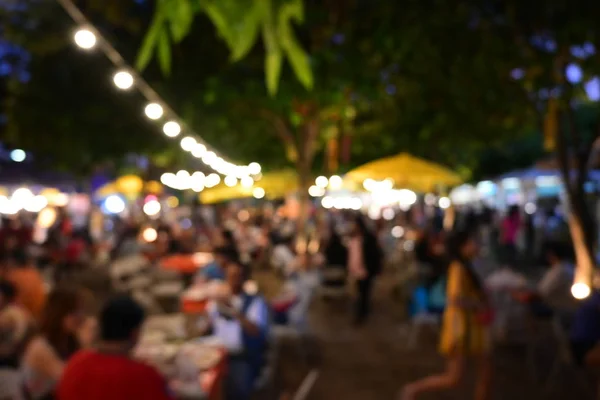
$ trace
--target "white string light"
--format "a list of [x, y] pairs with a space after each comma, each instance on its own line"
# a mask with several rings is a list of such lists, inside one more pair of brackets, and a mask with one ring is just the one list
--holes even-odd
[[95, 47], [97, 41], [96, 36], [93, 32], [88, 29], [83, 28], [76, 31], [74, 35], [74, 40], [77, 45], [81, 48], [85, 50], [89, 50]]
[[188, 136], [181, 139], [180, 144], [181, 148], [185, 151], [192, 151], [196, 145], [197, 143], [195, 139], [192, 137]]
[[153, 120], [155, 120], [160, 119], [163, 115], [164, 111], [161, 105], [156, 103], [149, 103], [145, 108], [145, 113], [147, 117]]
[[122, 90], [126, 90], [130, 89], [133, 85], [134, 83], [134, 79], [132, 75], [128, 72], [126, 71], [119, 71], [114, 75], [113, 80], [114, 84], [118, 88]]
[[[74, 40], [77, 46], [85, 50], [92, 50], [98, 45], [100, 49], [115, 66], [118, 70], [113, 77], [113, 82], [118, 89], [125, 90], [135, 87], [146, 99], [148, 103], [144, 110], [147, 117], [152, 120], [158, 120], [167, 115], [170, 121], [163, 125], [163, 131], [166, 136], [172, 138], [179, 136], [184, 131], [194, 134], [148, 83], [138, 74], [129, 65], [121, 55], [100, 33], [90, 22], [72, 0], [56, 0], [80, 28], [74, 33]], [[200, 141], [189, 136], [192, 142], [186, 137], [180, 143], [183, 150], [191, 153], [194, 157], [203, 159], [206, 154], [214, 154], [215, 156], [209, 155], [209, 162], [204, 162], [211, 168], [224, 175], [229, 175], [232, 170], [236, 171], [234, 178], [241, 179], [245, 176], [252, 176], [260, 174], [261, 170], [260, 164], [254, 162], [247, 166], [239, 166], [219, 158], [213, 150], [209, 152], [206, 145]], [[220, 183], [220, 177], [215, 184]]]
[[163, 127], [163, 132], [164, 132], [166, 136], [173, 138], [178, 136], [181, 132], [181, 127], [177, 122], [173, 121], [168, 121], [170, 122], [165, 123]]

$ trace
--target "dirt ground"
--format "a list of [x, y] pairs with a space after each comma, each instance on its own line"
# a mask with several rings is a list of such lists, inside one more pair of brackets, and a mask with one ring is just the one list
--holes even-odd
[[[376, 284], [372, 317], [365, 326], [357, 328], [351, 325], [351, 300], [330, 303], [316, 298], [311, 310], [311, 323], [314, 339], [319, 348], [308, 359], [291, 343], [285, 344], [279, 371], [282, 385], [293, 393], [299, 386], [310, 370], [318, 371], [318, 378], [305, 399], [312, 400], [360, 400], [395, 399], [404, 384], [443, 370], [444, 361], [437, 353], [437, 336], [435, 329], [423, 332], [416, 347], [409, 350], [407, 343], [409, 325], [399, 320], [398, 305], [391, 295], [394, 279], [388, 272], [380, 277]], [[549, 386], [542, 378], [540, 383], [535, 382], [525, 355], [527, 351], [523, 345], [497, 347], [494, 352], [494, 375], [492, 391], [494, 400], [579, 399], [592, 399], [591, 386], [587, 387], [585, 378], [567, 367]], [[453, 392], [424, 395], [420, 399], [460, 400], [472, 398], [472, 385], [475, 366], [471, 366], [464, 382]], [[540, 371], [548, 368], [555, 356], [554, 345], [549, 343], [543, 353], [547, 360], [538, 361]], [[270, 291], [275, 290], [277, 283], [267, 274], [259, 278]]]

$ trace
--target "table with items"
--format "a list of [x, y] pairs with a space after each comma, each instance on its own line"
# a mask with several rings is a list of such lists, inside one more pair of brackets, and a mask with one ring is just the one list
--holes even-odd
[[151, 317], [144, 326], [139, 343], [134, 351], [135, 357], [146, 362], [155, 367], [168, 379], [171, 389], [179, 399], [186, 399], [220, 400], [222, 396], [222, 386], [227, 367], [226, 351], [221, 343], [213, 337], [193, 337], [189, 328], [188, 317], [180, 314], [165, 316]]

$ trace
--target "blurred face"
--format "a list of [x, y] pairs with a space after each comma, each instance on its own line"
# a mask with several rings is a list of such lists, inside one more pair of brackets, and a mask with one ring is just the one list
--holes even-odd
[[476, 242], [471, 238], [469, 238], [465, 243], [463, 246], [462, 251], [463, 256], [470, 259], [474, 258], [477, 255], [478, 251], [478, 247]]
[[69, 333], [76, 334], [82, 327], [86, 320], [86, 314], [81, 305], [78, 309], [64, 317], [63, 324], [64, 330]]
[[228, 285], [229, 285], [234, 293], [238, 292], [242, 289], [243, 283], [242, 269], [239, 265], [235, 264], [230, 264], [227, 268], [227, 275], [226, 277]]
[[218, 265], [222, 267], [225, 267], [227, 263], [227, 258], [223, 255], [218, 253], [214, 255], [215, 260]]

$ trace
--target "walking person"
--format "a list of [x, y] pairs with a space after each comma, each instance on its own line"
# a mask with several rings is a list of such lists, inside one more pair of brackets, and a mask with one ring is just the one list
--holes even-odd
[[377, 275], [381, 272], [383, 260], [383, 253], [375, 234], [368, 229], [363, 219], [359, 216], [355, 220], [348, 249], [348, 268], [351, 275], [357, 280], [357, 297], [354, 320], [356, 325], [362, 325], [366, 320], [370, 313], [371, 293], [374, 280]]
[[431, 376], [405, 386], [401, 400], [414, 400], [422, 393], [451, 389], [457, 386], [464, 376], [467, 360], [474, 357], [478, 362], [478, 375], [474, 400], [488, 400], [491, 375], [490, 346], [489, 326], [491, 323], [492, 315], [487, 298], [480, 279], [473, 270], [472, 261], [477, 254], [477, 246], [472, 236], [464, 231], [453, 235], [448, 245], [452, 261], [449, 268], [447, 286], [447, 304], [444, 316], [441, 336], [440, 351], [447, 359], [445, 372], [439, 375]]

